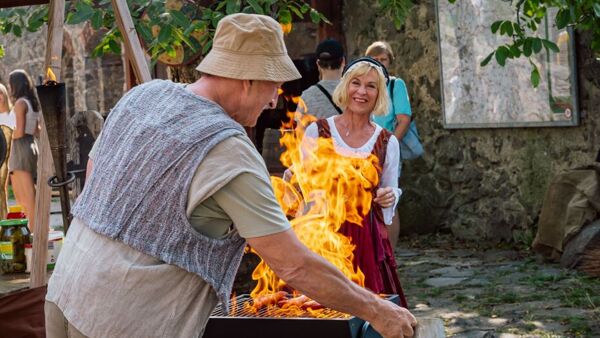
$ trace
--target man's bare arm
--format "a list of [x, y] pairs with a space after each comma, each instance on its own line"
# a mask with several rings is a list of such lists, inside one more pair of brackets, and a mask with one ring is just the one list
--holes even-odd
[[312, 252], [298, 240], [292, 229], [283, 232], [263, 237], [247, 238], [248, 242], [260, 255], [276, 274], [294, 288], [304, 293], [309, 297], [326, 306], [339, 311], [357, 316], [370, 322], [377, 331], [385, 337], [413, 337], [413, 326], [416, 325], [416, 319], [409, 311], [381, 298], [350, 281], [335, 267], [320, 256]]

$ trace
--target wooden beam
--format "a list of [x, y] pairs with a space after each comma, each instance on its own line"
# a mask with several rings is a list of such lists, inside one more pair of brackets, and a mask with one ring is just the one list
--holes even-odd
[[24, 6], [36, 5], [45, 4], [49, 3], [49, 0], [1, 0], [0, 3], [0, 8], [6, 8]]
[[124, 41], [126, 55], [127, 55], [137, 79], [138, 83], [148, 82], [152, 79], [150, 73], [149, 68], [146, 62], [145, 55], [136, 32], [126, 0], [112, 0], [113, 9], [115, 14], [115, 18]]
[[[45, 181], [53, 175], [53, 161], [47, 131], [42, 113], [40, 115], [40, 125], [41, 129], [39, 141], [39, 150], [37, 174], [38, 180], [36, 195], [35, 226], [35, 232], [32, 256], [32, 263], [30, 283], [31, 288], [39, 287], [46, 284], [46, 272], [50, 208], [51, 198], [51, 188]], [[65, 0], [51, 0], [48, 15], [48, 33], [45, 63], [45, 69], [52, 68], [59, 82], [61, 70]]]

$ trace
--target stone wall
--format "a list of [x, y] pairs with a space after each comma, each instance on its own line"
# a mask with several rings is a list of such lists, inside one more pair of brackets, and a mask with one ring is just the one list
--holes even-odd
[[371, 42], [380, 39], [389, 41], [396, 54], [396, 61], [391, 67], [391, 73], [403, 78], [407, 84], [414, 114], [426, 149], [426, 155], [421, 159], [405, 164], [401, 184], [405, 192], [400, 205], [401, 225], [403, 233], [451, 230], [458, 238], [529, 241], [534, 233], [544, 194], [552, 177], [559, 172], [592, 162], [600, 146], [600, 62], [593, 59], [589, 50], [586, 36], [578, 36], [578, 67], [580, 103], [583, 112], [580, 126], [567, 128], [529, 128], [448, 130], [443, 128], [442, 119], [439, 61], [435, 8], [433, 0], [417, 0], [404, 26], [397, 32], [389, 18], [378, 15], [374, 0], [346, 0], [344, 6], [344, 26], [349, 58], [360, 56]]

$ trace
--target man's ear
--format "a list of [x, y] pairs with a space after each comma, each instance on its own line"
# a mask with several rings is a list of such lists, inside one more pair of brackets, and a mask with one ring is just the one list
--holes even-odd
[[248, 94], [252, 85], [252, 80], [241, 80], [242, 82], [242, 94]]

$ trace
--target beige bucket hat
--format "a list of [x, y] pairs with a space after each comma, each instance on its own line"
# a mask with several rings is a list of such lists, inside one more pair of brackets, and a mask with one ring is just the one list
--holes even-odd
[[227, 78], [247, 80], [261, 80], [277, 82], [285, 82], [301, 78], [300, 74], [287, 53], [280, 24], [272, 18], [264, 15], [238, 13], [226, 16], [219, 21], [213, 41], [213, 47], [196, 68], [199, 72]]

